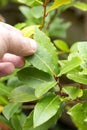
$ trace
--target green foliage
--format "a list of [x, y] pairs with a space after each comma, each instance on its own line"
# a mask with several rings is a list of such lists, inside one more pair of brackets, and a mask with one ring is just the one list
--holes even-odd
[[[87, 4], [79, 1], [73, 0], [56, 0], [52, 1], [48, 0], [17, 0], [17, 2], [21, 2], [23, 5], [19, 7], [20, 10], [26, 18], [25, 23], [18, 23], [15, 27], [19, 28], [22, 32], [25, 37], [29, 37], [34, 39], [37, 43], [38, 49], [34, 55], [25, 57], [26, 65], [21, 69], [17, 70], [10, 76], [5, 77], [0, 79], [0, 112], [2, 112], [2, 115], [0, 115], [0, 122], [3, 122], [9, 126], [11, 130], [47, 130], [53, 126], [54, 126], [57, 121], [62, 115], [64, 110], [67, 110], [67, 112], [71, 117], [78, 130], [86, 130], [87, 128], [87, 70], [87, 41], [81, 42], [77, 42], [73, 44], [70, 48], [66, 42], [61, 39], [61, 36], [63, 39], [66, 35], [66, 30], [70, 25], [70, 23], [66, 23], [61, 18], [60, 20], [59, 15], [69, 7], [74, 6], [72, 7], [86, 11]], [[72, 82], [70, 84], [66, 82], [64, 85], [61, 81], [62, 75]], [[29, 109], [29, 114], [27, 117], [22, 110], [25, 109]], [[26, 102], [28, 104], [26, 107]]]
[[37, 104], [35, 107], [34, 112], [34, 127], [36, 127], [42, 124], [47, 121], [56, 114], [58, 110], [60, 107], [60, 105], [61, 101], [60, 101], [58, 96], [53, 95], [49, 95], [45, 97], [38, 103]]
[[54, 43], [57, 48], [65, 52], [68, 52], [69, 51], [69, 47], [68, 47], [67, 43], [61, 40], [55, 40]]
[[[82, 104], [80, 103], [79, 103], [72, 108], [68, 111], [69, 114], [72, 118], [74, 122], [79, 129], [80, 130], [86, 130], [87, 128], [87, 102], [86, 102]], [[78, 116], [79, 115], [81, 116]]]

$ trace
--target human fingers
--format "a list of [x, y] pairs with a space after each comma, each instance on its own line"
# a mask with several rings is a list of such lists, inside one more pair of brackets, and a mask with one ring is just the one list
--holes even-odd
[[5, 53], [3, 57], [0, 61], [1, 62], [5, 62], [3, 63], [8, 62], [10, 62], [14, 64], [15, 68], [20, 68], [24, 66], [25, 62], [23, 57], [17, 56], [13, 54], [6, 53], [6, 55]]
[[23, 37], [23, 36], [20, 31], [7, 24], [3, 23], [0, 22], [0, 29], [1, 27], [0, 32], [0, 51], [1, 49], [0, 53], [0, 57], [2, 57], [6, 52], [14, 54], [21, 56], [25, 56], [30, 55], [35, 53], [37, 49], [37, 45], [35, 41], [32, 39]]
[[0, 65], [0, 77], [2, 77], [10, 74], [13, 73], [13, 72], [15, 68], [15, 67], [12, 63], [8, 62], [1, 62]]

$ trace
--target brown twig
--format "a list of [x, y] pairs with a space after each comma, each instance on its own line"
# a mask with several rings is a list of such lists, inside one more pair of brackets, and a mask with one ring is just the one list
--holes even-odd
[[45, 22], [46, 15], [47, 17], [46, 11], [47, 3], [51, 0], [45, 0], [43, 4], [44, 12], [41, 25], [40, 27], [41, 31], [44, 26]]

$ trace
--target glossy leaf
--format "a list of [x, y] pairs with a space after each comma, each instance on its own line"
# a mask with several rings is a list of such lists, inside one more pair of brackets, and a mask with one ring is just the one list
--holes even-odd
[[86, 102], [82, 104], [79, 103], [70, 109], [68, 113], [72, 118], [72, 119], [79, 130], [86, 130], [87, 128], [87, 120], [86, 122], [87, 116], [87, 102]]
[[55, 40], [54, 43], [57, 48], [63, 51], [68, 52], [69, 52], [69, 48], [66, 42], [65, 42], [61, 40]]
[[51, 128], [57, 121], [61, 115], [64, 109], [64, 105], [62, 104], [60, 108], [60, 109], [57, 114], [53, 116], [53, 117], [43, 124], [34, 128], [33, 121], [33, 112], [30, 113], [25, 122], [23, 128], [23, 130], [48, 130], [48, 128]]
[[34, 122], [34, 127], [35, 127], [39, 126], [47, 121], [51, 118], [56, 114], [60, 107], [61, 102], [58, 96], [54, 95], [47, 95], [49, 96], [45, 96], [42, 100], [39, 100], [41, 101], [37, 103], [34, 109], [34, 120], [33, 118]]
[[24, 85], [25, 86], [21, 86], [16, 88], [11, 92], [9, 96], [9, 100], [12, 102], [26, 102], [33, 101], [37, 99], [35, 96], [34, 91], [33, 89], [29, 87]]
[[40, 70], [41, 70], [50, 74], [53, 74], [58, 73], [59, 70], [58, 65], [58, 57], [56, 51], [56, 49], [53, 45], [48, 37], [41, 31], [37, 28], [35, 30], [34, 39], [37, 43], [38, 47], [38, 49], [36, 53], [34, 55], [27, 57], [27, 62], [28, 60], [30, 64], [31, 63], [34, 67], [39, 69]]
[[6, 118], [8, 120], [18, 111], [21, 105], [20, 103], [11, 103], [7, 105], [6, 105], [3, 110], [3, 114]]
[[69, 98], [73, 100], [77, 98], [82, 96], [83, 95], [83, 91], [81, 89], [74, 86], [75, 87], [71, 86], [66, 86], [62, 89], [62, 93], [63, 92], [69, 95]]
[[50, 82], [44, 83], [37, 87], [35, 91], [35, 94], [37, 98], [42, 96], [52, 88], [57, 84], [56, 81], [54, 81]]
[[18, 73], [18, 77], [22, 82], [26, 84], [30, 87], [35, 88], [41, 85], [41, 83], [45, 83], [50, 81], [54, 81], [54, 78], [48, 74], [42, 71], [32, 67], [26, 67], [28, 68], [21, 69]]
[[83, 11], [87, 11], [87, 2], [83, 2], [77, 1], [79, 2], [75, 2], [75, 4], [73, 6]]
[[69, 4], [73, 1], [71, 0], [55, 0], [52, 6], [48, 9], [47, 13], [48, 13], [53, 10], [60, 7], [60, 6]]
[[72, 80], [76, 82], [81, 83], [87, 85], [87, 75], [82, 75], [78, 73], [73, 73], [75, 74], [67, 74], [67, 77]]
[[67, 60], [67, 61], [63, 66], [60, 71], [59, 76], [60, 76], [67, 73], [72, 70], [79, 66], [82, 62], [82, 60], [78, 57], [74, 57], [70, 60]]

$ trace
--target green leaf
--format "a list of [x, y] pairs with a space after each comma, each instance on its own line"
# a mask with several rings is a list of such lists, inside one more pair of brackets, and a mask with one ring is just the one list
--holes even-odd
[[47, 82], [54, 81], [54, 78], [48, 74], [42, 71], [32, 67], [26, 67], [28, 68], [21, 69], [18, 73], [18, 77], [22, 82], [26, 84], [30, 87], [35, 88], [39, 86], [40, 85], [42, 84], [40, 83], [46, 83]]
[[[17, 0], [20, 2], [29, 6], [32, 6], [37, 4], [38, 3], [34, 0], [30, 1], [32, 0]], [[39, 0], [39, 1], [40, 1], [41, 0]]]
[[81, 83], [87, 85], [87, 75], [82, 75], [79, 73], [76, 73], [72, 74], [67, 74], [67, 77], [72, 80], [76, 82]]
[[73, 100], [77, 98], [77, 97], [81, 97], [83, 95], [83, 91], [79, 88], [71, 86], [66, 86], [62, 89], [62, 93], [63, 92], [69, 95], [69, 98]]
[[68, 113], [72, 118], [72, 119], [79, 130], [86, 130], [87, 128], [87, 120], [86, 122], [87, 116], [87, 102], [86, 102], [82, 104], [79, 103], [73, 107], [68, 111]]
[[20, 103], [9, 103], [9, 104], [5, 106], [3, 110], [3, 114], [6, 118], [8, 120], [18, 111], [21, 105]]
[[33, 112], [30, 113], [25, 122], [23, 128], [23, 130], [47, 130], [53, 126], [54, 126], [57, 121], [58, 120], [60, 116], [63, 111], [64, 107], [63, 103], [60, 108], [60, 112], [59, 110], [58, 113], [55, 115], [53, 117], [43, 124], [34, 128], [33, 125], [34, 127], [33, 122]]
[[48, 13], [53, 10], [60, 7], [60, 6], [69, 4], [73, 1], [71, 0], [55, 0], [52, 6], [48, 9], [47, 13]]
[[19, 77], [13, 76], [15, 77], [11, 77], [11, 78], [7, 80], [7, 89], [9, 86], [11, 90], [23, 84], [21, 82], [18, 78]]
[[79, 2], [75, 2], [74, 6], [73, 4], [74, 7], [79, 9], [83, 11], [87, 11], [87, 2], [83, 2], [77, 1]]
[[[30, 17], [30, 11], [31, 11], [29, 7], [25, 6], [20, 6], [19, 9], [22, 13], [27, 19]], [[26, 23], [25, 24], [26, 26]]]
[[78, 48], [79, 54], [82, 59], [83, 60], [87, 61], [87, 42], [78, 42]]
[[78, 42], [76, 42], [73, 44], [72, 45], [70, 49], [71, 54], [72, 52], [75, 53], [73, 52], [78, 52]]
[[41, 31], [37, 28], [35, 30], [34, 39], [37, 43], [38, 47], [38, 49], [36, 53], [34, 55], [27, 57], [27, 59], [29, 62], [30, 63], [36, 68], [38, 68], [38, 69], [48, 73], [51, 74], [59, 73], [57, 72], [59, 71], [58, 64], [58, 57], [56, 51], [56, 49], [53, 45], [48, 37]]
[[22, 130], [22, 127], [26, 118], [27, 117], [23, 114], [16, 114], [12, 116], [11, 120], [12, 128], [13, 126], [14, 130], [18, 130], [16, 129], [21, 130]]
[[33, 101], [37, 99], [35, 96], [34, 91], [33, 89], [27, 86], [23, 85], [23, 86], [18, 87], [13, 90], [10, 94], [9, 96], [9, 100], [12, 102], [26, 102]]
[[49, 95], [45, 97], [41, 100], [41, 101], [36, 104], [34, 111], [34, 120], [33, 118], [34, 122], [34, 127], [35, 127], [39, 126], [47, 121], [51, 118], [56, 114], [60, 107], [61, 102], [58, 96], [54, 95]]
[[81, 98], [82, 99], [87, 99], [87, 89], [83, 89], [83, 94]]
[[50, 82], [44, 83], [37, 87], [35, 91], [35, 94], [37, 98], [42, 96], [52, 88], [57, 84], [56, 81], [54, 81]]
[[0, 95], [3, 95], [8, 96], [10, 93], [10, 89], [2, 83], [0, 83]]
[[63, 66], [60, 71], [59, 76], [60, 76], [67, 73], [72, 70], [79, 66], [82, 62], [83, 61], [79, 58], [81, 57], [74, 57], [70, 60], [67, 60], [67, 61]]
[[61, 51], [69, 52], [69, 48], [66, 42], [65, 42], [61, 40], [55, 40], [54, 43], [58, 49], [63, 50]]
[[8, 98], [4, 96], [0, 96], [0, 104], [5, 105], [7, 105], [9, 103]]
[[[42, 17], [43, 17], [43, 12], [44, 14], [43, 9], [43, 7], [41, 6], [36, 6], [31, 9], [31, 13], [34, 18], [38, 19]], [[37, 10], [37, 11], [36, 12], [36, 10]], [[38, 13], [37, 14], [37, 12], [38, 12]]]
[[34, 34], [35, 28], [36, 27], [40, 27], [36, 25], [30, 25], [32, 26], [28, 26], [21, 30], [21, 31], [25, 37], [30, 37]]

